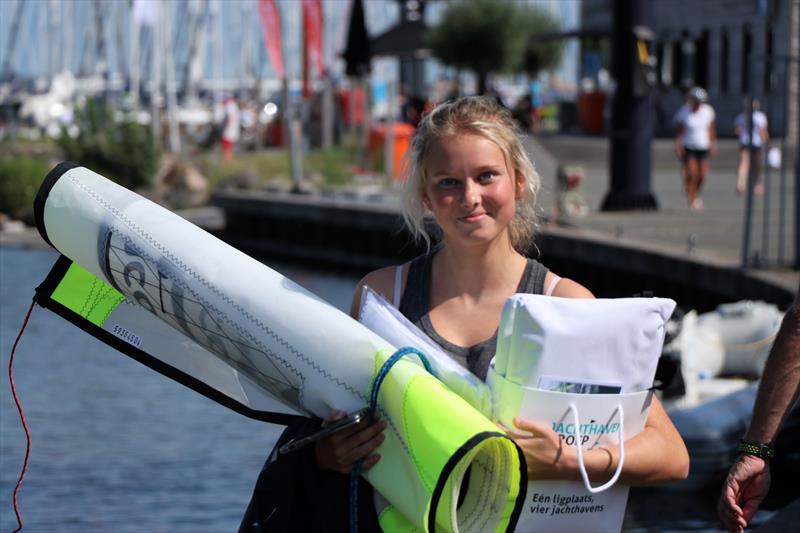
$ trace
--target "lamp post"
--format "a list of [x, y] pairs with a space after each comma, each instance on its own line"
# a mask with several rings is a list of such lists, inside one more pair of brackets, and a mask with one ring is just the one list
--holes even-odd
[[656, 82], [655, 59], [651, 52], [654, 35], [649, 26], [652, 16], [652, 3], [648, 0], [615, 0], [613, 10], [614, 15], [612, 45], [613, 70], [617, 85], [612, 102], [612, 113], [610, 133], [611, 150], [610, 173], [610, 190], [603, 201], [602, 210], [657, 209], [657, 201], [651, 190], [651, 144], [654, 122], [654, 109], [652, 89]]

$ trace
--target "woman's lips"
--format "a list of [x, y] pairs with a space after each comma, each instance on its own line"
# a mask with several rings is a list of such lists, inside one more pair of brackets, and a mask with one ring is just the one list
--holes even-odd
[[481, 212], [479, 213], [472, 213], [470, 214], [460, 218], [462, 221], [470, 223], [472, 222], [476, 222], [482, 219], [486, 214], [485, 212]]

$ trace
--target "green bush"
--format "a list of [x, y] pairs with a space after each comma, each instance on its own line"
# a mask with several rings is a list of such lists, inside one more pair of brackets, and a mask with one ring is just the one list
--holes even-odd
[[27, 210], [32, 208], [35, 195], [42, 181], [50, 169], [47, 161], [27, 156], [17, 156], [13, 157], [3, 156], [0, 160], [0, 212], [9, 213], [16, 213], [22, 210]]
[[88, 168], [130, 189], [150, 186], [157, 167], [159, 155], [154, 143], [150, 127], [129, 121], [118, 121], [114, 119], [112, 109], [106, 105], [89, 100], [84, 107], [76, 112], [76, 124], [79, 129], [78, 137], [72, 138], [64, 131], [58, 140], [58, 144], [64, 152], [66, 159]]

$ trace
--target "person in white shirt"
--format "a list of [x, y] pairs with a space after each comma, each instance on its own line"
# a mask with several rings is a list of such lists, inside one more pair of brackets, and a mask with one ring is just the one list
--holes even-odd
[[[754, 132], [752, 142], [755, 186], [754, 190], [757, 195], [763, 195], [764, 187], [761, 177], [762, 165], [764, 154], [764, 148], [769, 140], [767, 116], [759, 110], [760, 106], [758, 99], [752, 99], [752, 128]], [[746, 189], [751, 157], [750, 148], [750, 126], [748, 122], [748, 113], [746, 111], [739, 114], [735, 120], [735, 132], [739, 139], [740, 148], [736, 190], [738, 194], [742, 194]], [[748, 104], [745, 103], [745, 110]]]
[[700, 191], [709, 169], [709, 157], [716, 155], [716, 140], [715, 113], [712, 107], [706, 103], [708, 96], [705, 90], [696, 86], [689, 91], [687, 103], [679, 109], [675, 117], [676, 133], [675, 146], [676, 154], [683, 164], [683, 176], [688, 203], [692, 210], [700, 210], [704, 207], [700, 196]]
[[233, 160], [235, 146], [240, 136], [240, 109], [234, 97], [228, 95], [224, 102], [224, 120], [221, 140], [223, 156], [223, 161], [227, 163]]

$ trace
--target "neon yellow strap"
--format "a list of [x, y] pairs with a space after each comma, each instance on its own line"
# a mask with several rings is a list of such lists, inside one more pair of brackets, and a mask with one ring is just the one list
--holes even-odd
[[108, 284], [99, 279], [90, 272], [76, 263], [72, 263], [61, 281], [53, 292], [52, 299], [63, 305], [96, 325], [101, 326], [114, 309], [124, 300], [124, 296]]

